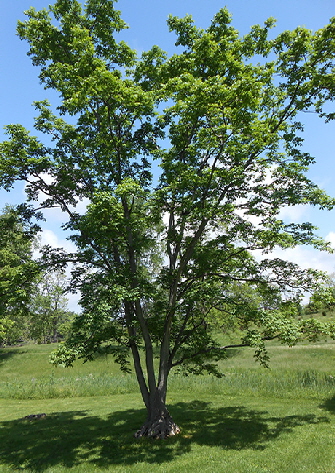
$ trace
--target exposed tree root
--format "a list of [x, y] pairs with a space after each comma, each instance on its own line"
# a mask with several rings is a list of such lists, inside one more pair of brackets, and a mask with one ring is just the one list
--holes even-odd
[[145, 422], [143, 426], [135, 433], [135, 437], [139, 438], [144, 436], [156, 439], [164, 439], [170, 436], [180, 433], [180, 428], [176, 425], [171, 416], [168, 413], [153, 420], [149, 420]]

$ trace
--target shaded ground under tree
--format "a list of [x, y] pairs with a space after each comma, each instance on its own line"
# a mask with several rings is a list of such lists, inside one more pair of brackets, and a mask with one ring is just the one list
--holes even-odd
[[[33, 421], [22, 419], [17, 419], [1, 423], [0, 438], [0, 462], [15, 468], [27, 468], [37, 472], [42, 472], [51, 467], [58, 465], [71, 468], [87, 462], [100, 468], [106, 468], [113, 465], [130, 465], [140, 462], [163, 464], [191, 451], [193, 445], [220, 447], [224, 450], [265, 450], [269, 444], [283, 434], [288, 433], [301, 426], [331, 422], [328, 417], [311, 414], [302, 415], [274, 416], [264, 410], [256, 410], [237, 406], [213, 408], [209, 402], [194, 401], [175, 403], [170, 410], [176, 418], [183, 419], [183, 434], [176, 437], [172, 437], [163, 442], [153, 442], [149, 439], [143, 437], [140, 442], [130, 436], [143, 416], [144, 410], [131, 409], [113, 412], [106, 418], [90, 415], [85, 410], [62, 412], [54, 412], [39, 420]], [[334, 399], [331, 404], [334, 413]]]

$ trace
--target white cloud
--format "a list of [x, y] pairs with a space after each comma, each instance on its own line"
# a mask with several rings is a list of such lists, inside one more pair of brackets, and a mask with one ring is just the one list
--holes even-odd
[[78, 303], [79, 303], [80, 295], [79, 293], [70, 293], [66, 295], [66, 297], [68, 300], [67, 306], [70, 311], [77, 312], [77, 313], [81, 311], [82, 310]]
[[87, 207], [90, 203], [90, 201], [88, 198], [84, 198], [78, 202], [75, 208], [71, 207], [73, 209], [79, 214], [82, 215], [86, 213]]
[[65, 239], [60, 238], [56, 233], [49, 229], [43, 229], [41, 233], [40, 234], [40, 239], [41, 245], [49, 245], [53, 248], [64, 248], [65, 251], [69, 252], [73, 252], [76, 248], [74, 244], [70, 241]]
[[[68, 221], [69, 217], [67, 213], [62, 211], [60, 207], [54, 207], [48, 208], [43, 210], [43, 214], [46, 220], [53, 223], [57, 223], [60, 225]], [[84, 200], [79, 201], [75, 208], [74, 206], [69, 206], [70, 211], [76, 212], [81, 215], [85, 214], [85, 213], [90, 202], [90, 200], [86, 198], [82, 199]]]
[[309, 212], [309, 206], [304, 205], [300, 204], [302, 205], [290, 206], [285, 206], [281, 208], [278, 217], [284, 221], [290, 222], [289, 223], [302, 221], [308, 214]]
[[[303, 269], [307, 269], [309, 268], [325, 272], [326, 273], [331, 274], [335, 272], [335, 255], [320, 251], [309, 247], [298, 246], [295, 248], [285, 249], [276, 249], [271, 253], [265, 256], [268, 258], [279, 258], [296, 264]], [[265, 258], [260, 251], [252, 252], [257, 259]], [[309, 297], [307, 293], [303, 299], [303, 303], [308, 303]]]
[[329, 232], [327, 236], [325, 238], [326, 241], [330, 243], [332, 248], [335, 249], [335, 232], [331, 232], [333, 231]]
[[[53, 248], [64, 248], [65, 251], [70, 252], [74, 252], [76, 248], [74, 244], [70, 241], [60, 237], [50, 229], [43, 229], [40, 235], [40, 245], [49, 245]], [[66, 295], [68, 302], [67, 306], [69, 310], [75, 312], [79, 312], [82, 310], [78, 304], [80, 297], [80, 293], [70, 293]], [[72, 265], [68, 264], [66, 271], [67, 277], [70, 278], [70, 274]], [[39, 257], [39, 252], [37, 249], [34, 253], [35, 258]]]
[[276, 249], [271, 253], [271, 257], [275, 258], [279, 258], [298, 264], [301, 268], [305, 269], [310, 268], [323, 271], [330, 273], [334, 272], [335, 268], [335, 255], [324, 252], [311, 248], [312, 247], [297, 246], [296, 248], [282, 249]]
[[[300, 268], [305, 269], [309, 268], [325, 272], [332, 275], [335, 271], [335, 255], [327, 252], [323, 252], [310, 247], [298, 246], [296, 248], [282, 249], [278, 248], [269, 254], [263, 255], [261, 251], [257, 250], [252, 252], [256, 259], [260, 260], [264, 258], [278, 258], [297, 264]], [[306, 293], [302, 300], [302, 304], [307, 304], [309, 300], [310, 294]], [[333, 242], [335, 247], [335, 233], [332, 233]]]
[[[49, 208], [43, 209], [43, 214], [46, 219], [60, 224], [66, 222], [68, 219], [68, 214], [62, 211], [60, 207], [53, 207]], [[82, 215], [86, 212], [87, 207], [90, 202], [89, 198], [84, 198], [81, 200], [79, 200], [76, 206], [69, 205], [69, 210], [74, 211]], [[38, 178], [36, 177], [31, 177], [30, 179], [31, 183], [40, 179], [47, 185], [51, 185], [55, 179], [50, 174], [46, 173], [41, 173]], [[38, 200], [36, 201], [35, 208], [38, 208], [42, 204], [44, 200], [48, 198], [48, 195], [43, 192], [39, 192], [38, 196]], [[22, 192], [26, 198], [26, 189], [28, 185], [27, 183], [23, 186]]]

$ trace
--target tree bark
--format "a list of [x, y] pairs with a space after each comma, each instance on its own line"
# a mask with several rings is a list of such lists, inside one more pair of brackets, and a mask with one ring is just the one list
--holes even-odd
[[155, 393], [151, 394], [149, 400], [149, 404], [147, 407], [148, 414], [147, 419], [143, 425], [135, 434], [135, 438], [148, 437], [156, 439], [163, 439], [180, 433], [180, 429], [173, 419], [165, 405], [164, 397], [157, 387]]

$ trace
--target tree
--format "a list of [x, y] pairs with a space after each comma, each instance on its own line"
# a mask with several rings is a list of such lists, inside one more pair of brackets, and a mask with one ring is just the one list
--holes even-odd
[[57, 342], [63, 335], [65, 325], [74, 315], [67, 310], [67, 299], [65, 295], [67, 288], [67, 280], [66, 275], [61, 270], [51, 272], [43, 272], [36, 282], [36, 286], [31, 297], [30, 308], [31, 314], [29, 322], [29, 335], [31, 339], [40, 341], [38, 343]]
[[3, 209], [3, 213], [0, 216], [0, 344], [12, 343], [23, 337], [25, 333], [29, 311], [29, 304], [31, 292], [34, 281], [38, 274], [38, 268], [37, 263], [33, 260], [32, 255], [37, 226], [29, 224], [29, 219], [25, 218], [24, 213], [20, 215], [19, 209], [8, 206]]
[[[138, 58], [125, 42], [116, 40], [116, 33], [127, 27], [111, 0], [88, 0], [83, 8], [77, 0], [59, 0], [47, 10], [27, 10], [27, 20], [18, 24], [18, 36], [28, 41], [33, 64], [41, 68], [40, 81], [60, 94], [61, 104], [53, 111], [47, 101], [37, 102], [36, 130], [48, 138], [44, 144], [20, 125], [7, 125], [8, 140], [1, 144], [0, 183], [7, 189], [18, 179], [26, 181], [27, 198], [45, 208], [59, 206], [67, 216], [66, 228], [78, 250], [72, 254], [47, 248], [43, 262], [60, 268], [70, 262], [76, 264], [71, 285], [81, 291], [82, 315], [75, 320], [70, 338], [54, 358], [55, 362], [69, 364], [76, 357], [89, 359], [99, 348], [111, 352], [124, 370], [128, 369], [128, 357], [131, 353], [140, 390], [149, 417], [136, 434], [162, 438], [180, 431], [166, 408], [168, 376], [172, 368], [219, 374], [216, 363], [228, 349], [217, 344], [210, 319], [216, 310], [235, 307], [234, 315], [245, 332], [241, 345], [254, 345], [258, 357], [266, 363], [264, 340], [276, 337], [292, 345], [310, 330], [315, 334], [326, 329], [312, 323], [298, 326], [290, 312], [277, 305], [255, 304], [252, 296], [241, 306], [232, 285], [244, 284], [269, 301], [280, 295], [294, 301], [302, 291], [315, 288], [318, 273], [267, 255], [276, 247], [289, 248], [303, 243], [325, 250], [328, 246], [315, 235], [315, 227], [311, 223], [287, 224], [278, 218], [281, 207], [308, 204], [324, 209], [332, 209], [335, 202], [307, 178], [306, 171], [314, 159], [302, 150], [300, 112], [313, 110], [328, 121], [335, 116], [325, 111], [324, 105], [333, 98], [334, 82], [335, 20], [315, 33], [303, 28], [284, 32], [269, 40], [268, 33], [275, 22], [271, 18], [262, 26], [256, 25], [242, 38], [232, 26], [227, 9], [220, 10], [206, 30], [198, 29], [189, 15], [184, 18], [169, 17], [168, 26], [177, 36], [178, 52], [170, 57], [156, 46]], [[88, 203], [85, 214], [76, 211], [76, 206], [84, 198]], [[252, 256], [255, 249], [263, 250], [264, 258], [260, 260]], [[156, 372], [154, 360], [157, 350], [159, 362]], [[156, 161], [159, 165], [159, 175], [154, 172]]]
[[324, 282], [317, 290], [313, 292], [306, 307], [306, 311], [310, 312], [310, 313], [322, 311], [322, 314], [325, 315], [327, 310], [333, 310], [335, 306], [335, 286], [334, 275], [330, 275]]

